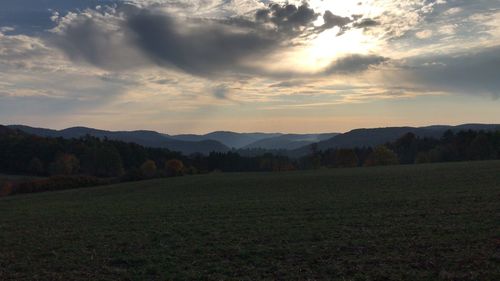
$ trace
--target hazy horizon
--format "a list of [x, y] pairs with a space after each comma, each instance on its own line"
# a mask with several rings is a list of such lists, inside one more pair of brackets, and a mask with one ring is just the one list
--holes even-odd
[[55, 130], [62, 130], [72, 128], [82, 127], [100, 130], [109, 131], [155, 131], [163, 134], [174, 135], [205, 135], [210, 133], [219, 132], [230, 132], [244, 134], [258, 133], [273, 134], [273, 133], [280, 134], [311, 134], [346, 133], [352, 130], [361, 129], [374, 129], [392, 127], [419, 127], [442, 126], [456, 126], [474, 124], [492, 125], [496, 125], [498, 123], [465, 122], [467, 123], [447, 124], [435, 124], [413, 125], [376, 126], [372, 127], [361, 127], [351, 128], [344, 131], [337, 131], [333, 130], [329, 131], [307, 131], [299, 132], [277, 131], [242, 131], [221, 129], [203, 132], [172, 132], [153, 129], [143, 128], [121, 129], [111, 129], [99, 127], [95, 127], [82, 125], [74, 125], [66, 127], [62, 127], [40, 126], [25, 124], [3, 124], [6, 126], [26, 126], [36, 128], [48, 129]]

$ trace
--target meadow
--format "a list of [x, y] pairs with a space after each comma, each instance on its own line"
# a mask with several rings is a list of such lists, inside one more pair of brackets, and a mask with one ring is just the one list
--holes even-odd
[[324, 170], [277, 173], [220, 173], [153, 180], [100, 187], [7, 197], [0, 199], [0, 280], [500, 280], [500, 161], [418, 165]]

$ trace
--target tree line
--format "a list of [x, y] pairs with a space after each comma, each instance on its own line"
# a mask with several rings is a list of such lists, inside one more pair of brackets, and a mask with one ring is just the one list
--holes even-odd
[[[313, 169], [324, 167], [334, 168], [443, 162], [500, 159], [500, 131], [462, 131], [455, 133], [451, 130], [444, 133], [441, 138], [421, 138], [409, 132], [397, 140], [374, 148], [370, 147], [318, 150], [317, 145], [311, 145], [309, 155], [299, 158], [291, 158], [281, 154], [265, 153], [257, 155], [242, 155], [236, 152], [185, 155], [165, 149], [144, 147], [137, 144], [88, 136], [77, 139], [71, 139], [40, 137], [2, 127], [0, 127], [0, 173], [46, 177], [58, 177], [58, 186], [64, 186], [63, 176], [68, 180], [77, 176], [79, 180], [66, 184], [70, 186], [81, 184], [87, 186], [104, 181], [100, 179], [113, 179], [112, 182], [140, 180], [149, 178], [177, 176], [217, 171], [226, 172], [258, 172], [265, 171], [272, 172]], [[51, 181], [42, 184], [40, 180], [38, 187], [25, 187], [26, 190], [50, 190]]]
[[395, 141], [374, 147], [366, 147], [350, 149], [330, 149], [323, 151], [319, 151], [312, 145], [310, 154], [302, 159], [302, 168], [336, 167], [338, 168], [347, 167], [376, 166], [406, 164], [415, 164], [445, 162], [487, 160], [493, 160], [500, 159], [500, 131], [475, 131], [471, 130], [455, 132], [448, 130], [439, 138], [419, 137], [412, 133], [407, 133]]

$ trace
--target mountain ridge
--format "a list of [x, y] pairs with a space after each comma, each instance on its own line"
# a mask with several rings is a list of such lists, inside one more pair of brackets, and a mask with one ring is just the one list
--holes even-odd
[[144, 130], [128, 131], [108, 131], [85, 127], [73, 127], [60, 130], [55, 130], [43, 128], [39, 128], [22, 125], [10, 125], [6, 127], [19, 130], [39, 136], [50, 137], [77, 138], [89, 135], [96, 137], [135, 143], [148, 147], [165, 148], [173, 151], [177, 151], [187, 155], [195, 153], [209, 154], [211, 152], [226, 152], [230, 150], [228, 147], [221, 143], [211, 140], [205, 140], [193, 142], [177, 140], [160, 133], [153, 131]]
[[463, 130], [493, 130], [500, 129], [500, 125], [494, 124], [469, 123], [460, 125], [434, 125], [419, 127], [404, 126], [396, 127], [362, 128], [352, 130], [345, 133], [299, 134], [269, 133], [239, 133], [228, 131], [217, 131], [201, 135], [191, 134], [169, 135], [150, 130], [118, 131], [110, 131], [80, 126], [72, 127], [60, 130], [33, 127], [22, 125], [8, 125], [7, 128], [15, 129], [36, 135], [48, 137], [79, 138], [88, 134], [97, 137], [136, 143], [148, 147], [158, 147], [180, 152], [187, 155], [195, 153], [209, 154], [211, 152], [246, 151], [256, 150], [262, 153], [266, 151], [286, 151], [286, 154], [292, 157], [298, 157], [303, 156], [310, 152], [311, 144], [316, 143], [318, 150], [325, 150], [335, 148], [371, 147], [396, 140], [407, 133], [413, 133], [420, 137], [440, 138], [446, 130], [458, 131]]
[[[372, 147], [396, 140], [407, 133], [412, 133], [419, 137], [439, 138], [448, 130], [455, 132], [463, 130], [481, 130], [485, 131], [500, 130], [500, 124], [488, 124], [470, 123], [455, 126], [449, 125], [435, 125], [420, 127], [412, 127], [408, 126], [396, 127], [366, 128], [355, 129], [345, 133], [336, 136], [330, 139], [323, 141], [317, 143], [317, 150], [323, 150], [338, 148]], [[303, 156], [310, 152], [310, 146], [305, 146], [289, 152], [289, 155], [294, 156]]]

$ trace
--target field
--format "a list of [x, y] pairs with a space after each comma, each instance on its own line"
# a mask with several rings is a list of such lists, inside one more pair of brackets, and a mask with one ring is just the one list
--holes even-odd
[[0, 280], [493, 280], [500, 280], [500, 162], [462, 163], [311, 171], [305, 172], [249, 174], [215, 174], [156, 180], [94, 188], [0, 198]]

